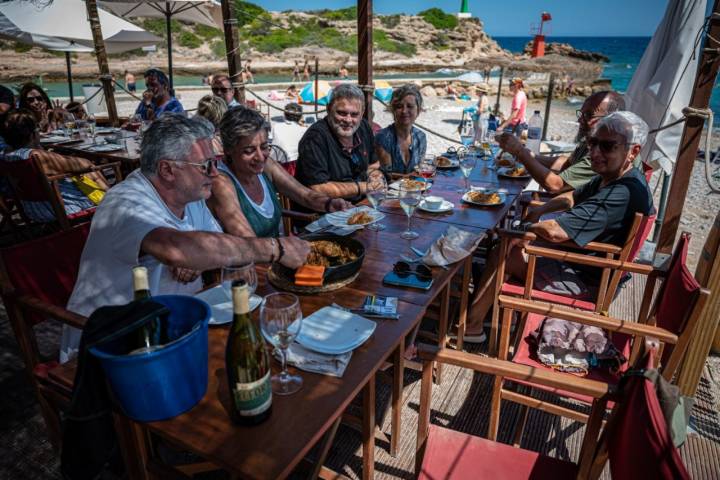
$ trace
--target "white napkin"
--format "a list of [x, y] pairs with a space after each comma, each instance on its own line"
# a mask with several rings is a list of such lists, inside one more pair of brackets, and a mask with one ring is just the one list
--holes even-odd
[[[305, 348], [297, 342], [293, 342], [287, 350], [287, 363], [307, 372], [318, 373], [336, 377], [342, 377], [347, 366], [352, 356], [352, 351], [343, 354], [335, 355], [322, 354]], [[281, 361], [281, 353], [279, 349], [275, 349], [274, 354], [275, 358]]]
[[358, 230], [363, 228], [363, 226], [353, 226], [341, 227], [331, 226], [325, 215], [321, 217], [321, 218], [305, 226], [305, 230], [311, 233], [315, 232], [322, 229], [322, 233], [331, 233], [336, 235], [343, 236], [348, 235]]
[[454, 226], [450, 226], [443, 236], [440, 237], [430, 248], [427, 253], [423, 258], [423, 262], [427, 265], [432, 266], [445, 266], [460, 261], [472, 253], [477, 247], [481, 239], [481, 235], [465, 231]]

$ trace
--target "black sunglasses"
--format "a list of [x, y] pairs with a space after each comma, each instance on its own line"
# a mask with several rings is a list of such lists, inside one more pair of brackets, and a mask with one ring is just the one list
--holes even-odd
[[393, 265], [393, 271], [398, 277], [403, 278], [413, 274], [421, 281], [428, 281], [432, 279], [432, 272], [430, 268], [423, 264], [418, 264], [413, 268], [408, 262], [400, 261]]
[[600, 140], [595, 137], [589, 137], [586, 141], [589, 150], [591, 150], [597, 146], [602, 153], [608, 154], [612, 152], [618, 146], [622, 145], [624, 146], [630, 144], [626, 142], [618, 142], [611, 140]]

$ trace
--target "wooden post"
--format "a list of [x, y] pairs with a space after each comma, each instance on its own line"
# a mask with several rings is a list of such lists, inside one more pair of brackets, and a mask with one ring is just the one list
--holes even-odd
[[67, 72], [67, 76], [69, 91], [69, 97], [71, 102], [74, 101], [73, 87], [72, 78], [71, 57], [71, 53], [67, 50], [65, 53], [66, 58]]
[[554, 90], [554, 73], [551, 72], [550, 75], [548, 89], [548, 94], [546, 102], [545, 110], [545, 114], [542, 133], [542, 139], [543, 141], [547, 140], [547, 129], [549, 122], [550, 112], [551, 106]]
[[118, 126], [119, 124], [110, 72], [97, 8], [96, 0], [86, 0], [86, 7], [93, 37], [96, 56], [100, 72], [106, 103], [109, 119], [112, 126]]
[[234, 97], [240, 104], [245, 104], [244, 80], [240, 74], [240, 82], [237, 82], [237, 78], [242, 69], [241, 58], [239, 50], [239, 36], [237, 26], [237, 19], [235, 13], [235, 9], [233, 0], [221, 0], [221, 5], [223, 18], [226, 52], [226, 56], [228, 64], [228, 73], [234, 92]]
[[319, 79], [319, 59], [316, 55], [315, 59], [314, 84], [314, 95], [315, 117], [315, 121], [318, 121], [318, 107], [319, 83], [318, 85]]
[[[668, 196], [669, 201], [665, 213], [656, 252], [668, 254], [672, 251], [684, 204], [690, 178], [695, 161], [705, 122], [703, 118], [692, 116], [685, 123], [676, 163]], [[690, 103], [690, 107], [697, 109], [707, 109], [720, 64], [720, 43], [714, 40], [720, 38], [720, 0], [715, 0], [705, 40], [705, 45], [700, 58]]]
[[371, 121], [372, 113], [372, 103], [374, 91], [373, 84], [373, 55], [372, 32], [372, 0], [358, 0], [358, 15], [357, 19], [358, 41], [358, 82], [365, 95], [365, 109], [364, 116], [366, 120]]
[[167, 10], [165, 12], [166, 21], [167, 43], [168, 66], [169, 86], [173, 96], [174, 96], [173, 85], [173, 77], [172, 54], [172, 43], [171, 20], [171, 14], [169, 10], [169, 4], [166, 3]]
[[[500, 71], [498, 87], [496, 103], [495, 105], [494, 112], [496, 114], [498, 114], [500, 110], [500, 102], [502, 85], [504, 72], [504, 67], [501, 67]], [[501, 133], [503, 132], [499, 132], [497, 133]]]

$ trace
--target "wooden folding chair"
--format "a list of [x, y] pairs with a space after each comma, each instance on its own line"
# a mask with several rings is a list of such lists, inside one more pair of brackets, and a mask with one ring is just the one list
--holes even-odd
[[[422, 347], [418, 353], [424, 363], [421, 391], [416, 450], [416, 472], [421, 480], [445, 479], [450, 480], [492, 478], [505, 479], [599, 479], [608, 458], [613, 478], [629, 479], [640, 477], [670, 479], [689, 477], [670, 435], [652, 383], [643, 376], [631, 376], [620, 391], [602, 382], [563, 375], [556, 372], [535, 369], [531, 367], [446, 349], [440, 350], [430, 347]], [[577, 462], [552, 458], [530, 451], [430, 424], [430, 413], [432, 390], [432, 362], [448, 364], [495, 376], [532, 381], [550, 388], [559, 388], [587, 396], [592, 399], [591, 413], [584, 437], [593, 441], [584, 442]], [[606, 406], [609, 400], [618, 401], [617, 405], [598, 442], [594, 441], [603, 424]], [[643, 366], [652, 367], [651, 354]]]
[[[699, 319], [709, 295], [708, 291], [701, 288], [685, 265], [689, 240], [689, 235], [683, 233], [666, 272], [655, 270], [651, 267], [627, 262], [614, 262], [616, 269], [649, 275], [638, 323], [564, 306], [502, 295], [498, 299], [502, 318], [498, 358], [539, 370], [552, 369], [538, 360], [535, 346], [530, 334], [540, 328], [545, 318], [553, 317], [602, 328], [609, 333], [609, 340], [622, 355], [629, 360], [622, 370], [635, 363], [643, 351], [645, 339], [655, 339], [661, 342], [660, 353], [660, 371], [666, 380], [672, 380], [687, 350], [689, 342], [697, 329]], [[560, 406], [552, 402], [539, 400], [531, 395], [533, 390], [545, 391], [561, 398], [568, 398], [586, 405], [592, 402], [590, 397], [557, 388], [549, 389], [533, 382], [520, 379], [507, 380], [499, 375], [495, 381], [491, 417], [488, 437], [493, 439], [497, 436], [501, 400], [509, 400], [525, 407], [538, 409], [584, 422], [588, 421], [588, 415], [571, 408]], [[620, 374], [591, 368], [586, 378], [616, 386]], [[521, 314], [514, 349], [511, 355], [510, 329], [515, 312]], [[656, 279], [662, 275], [666, 279], [652, 302]], [[531, 389], [529, 395], [520, 393], [521, 388]], [[522, 424], [519, 430], [518, 439], [522, 431]], [[575, 375], [564, 373], [568, 378]]]

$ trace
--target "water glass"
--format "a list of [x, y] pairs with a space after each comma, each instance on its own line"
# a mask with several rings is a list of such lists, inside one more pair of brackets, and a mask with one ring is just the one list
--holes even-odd
[[[375, 211], [377, 217], [379, 215], [378, 206], [386, 199], [388, 187], [383, 173], [378, 170], [370, 172], [368, 179], [368, 189], [366, 195], [369, 202]], [[368, 229], [374, 231], [380, 231], [385, 229], [385, 225], [378, 222], [375, 222], [367, 226]]]
[[271, 377], [273, 392], [279, 395], [288, 395], [296, 392], [302, 387], [303, 381], [301, 376], [292, 374], [287, 371], [287, 350], [300, 331], [302, 320], [302, 313], [299, 302], [298, 297], [290, 293], [277, 292], [267, 295], [260, 306], [260, 324], [264, 337], [275, 347], [281, 351], [282, 369], [280, 373]]
[[62, 128], [66, 137], [70, 138], [72, 136], [74, 128], [76, 127], [76, 120], [73, 114], [65, 111], [62, 115]]
[[469, 191], [469, 177], [472, 171], [476, 165], [476, 160], [475, 156], [469, 155], [465, 155], [460, 161], [460, 165], [461, 171], [463, 175], [465, 184], [465, 192]]
[[253, 295], [256, 290], [258, 282], [255, 265], [252, 261], [246, 265], [234, 266], [227, 266], [222, 268], [221, 275], [221, 280], [222, 286], [228, 293], [230, 295], [233, 281], [244, 280], [248, 287], [250, 295]]
[[418, 238], [419, 234], [411, 229], [411, 218], [416, 208], [422, 200], [422, 191], [417, 189], [411, 189], [403, 188], [402, 183], [399, 194], [401, 207], [407, 216], [408, 217], [407, 228], [401, 235], [401, 238], [408, 240], [412, 240]]
[[90, 135], [93, 141], [93, 143], [95, 143], [96, 135], [96, 119], [93, 115], [89, 115], [86, 120], [86, 123], [89, 135]]

